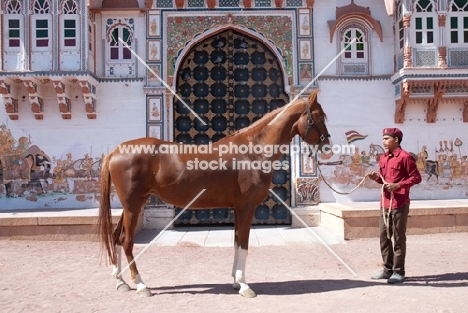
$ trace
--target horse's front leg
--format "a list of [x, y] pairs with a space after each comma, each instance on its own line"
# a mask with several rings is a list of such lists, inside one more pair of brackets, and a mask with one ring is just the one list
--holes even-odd
[[[239, 283], [236, 282], [236, 274], [238, 263], [238, 259], [239, 255], [238, 250], [238, 236], [237, 217], [235, 217], [234, 224], [234, 258], [232, 270], [232, 276], [234, 280], [233, 285], [234, 290], [238, 290], [241, 288], [239, 284]], [[236, 213], [234, 210], [234, 214], [236, 215]]]
[[130, 289], [129, 285], [123, 280], [121, 272], [122, 268], [121, 267], [122, 252], [122, 248], [120, 245], [116, 245], [116, 263], [113, 267], [112, 276], [116, 278], [117, 280], [116, 289], [119, 291], [129, 291]]
[[235, 252], [234, 265], [233, 271], [234, 273], [234, 288], [239, 290], [239, 294], [245, 297], [251, 298], [256, 297], [256, 293], [250, 288], [246, 281], [245, 276], [245, 271], [248, 252], [249, 235], [250, 231], [250, 227], [254, 212], [253, 208], [251, 212], [247, 211], [242, 214], [237, 214], [236, 217], [239, 217], [237, 221], [237, 248]]
[[247, 283], [245, 278], [245, 274], [246, 262], [248, 253], [248, 249], [245, 249], [239, 246], [238, 249], [238, 254], [237, 267], [235, 275], [235, 284], [236, 284], [241, 287], [239, 289], [239, 294], [245, 297], [250, 298], [256, 297], [256, 293], [251, 289]]

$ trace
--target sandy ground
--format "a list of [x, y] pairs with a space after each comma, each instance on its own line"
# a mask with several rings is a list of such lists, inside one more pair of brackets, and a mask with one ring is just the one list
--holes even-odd
[[[435, 312], [439, 313], [468, 312], [468, 233], [453, 234], [415, 235], [408, 237], [407, 281], [400, 285], [390, 285], [383, 281], [374, 281], [368, 278], [381, 267], [377, 239], [354, 240], [330, 246], [358, 276], [354, 277], [331, 253], [318, 243], [284, 246], [250, 247], [247, 265], [247, 282], [258, 295], [255, 299], [242, 298], [232, 287], [231, 270], [233, 254], [233, 248], [200, 247], [188, 245], [167, 247], [152, 246], [136, 261], [143, 279], [155, 296], [147, 298], [139, 297], [134, 290], [129, 292], [119, 292], [115, 290], [115, 281], [111, 276], [111, 267], [107, 266], [98, 243], [94, 242], [20, 241], [0, 240], [0, 312], [7, 312], [356, 312]], [[135, 256], [144, 246], [140, 245], [135, 248]], [[123, 274], [129, 283], [129, 271]]]

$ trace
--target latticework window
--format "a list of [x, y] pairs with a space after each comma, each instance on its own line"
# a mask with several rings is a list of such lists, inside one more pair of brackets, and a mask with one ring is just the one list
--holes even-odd
[[62, 0], [61, 3], [61, 12], [64, 14], [78, 14], [78, 5], [77, 0]]
[[341, 58], [341, 75], [366, 75], [369, 73], [368, 68], [368, 44], [366, 38], [367, 36], [364, 30], [356, 24], [353, 24], [344, 29], [341, 42], [341, 46], [344, 52]]
[[15, 0], [6, 0], [5, 3], [5, 8], [6, 14], [22, 14], [22, 5], [21, 1]]
[[429, 0], [417, 0], [414, 4], [414, 8], [415, 12], [414, 16], [415, 34], [415, 44], [419, 45], [423, 45], [432, 44], [435, 42], [434, 34], [434, 26], [436, 19], [434, 12], [436, 7], [433, 1]]
[[130, 60], [132, 56], [130, 49], [125, 46], [119, 39], [119, 38], [130, 47], [133, 40], [130, 29], [127, 27], [118, 25], [110, 33], [110, 43], [109, 47], [110, 51], [110, 60]]
[[32, 3], [32, 11], [36, 14], [49, 14], [51, 9], [51, 5], [50, 0], [34, 0]]
[[450, 44], [468, 44], [468, 0], [453, 0], [450, 6], [450, 10], [448, 14], [450, 23]]

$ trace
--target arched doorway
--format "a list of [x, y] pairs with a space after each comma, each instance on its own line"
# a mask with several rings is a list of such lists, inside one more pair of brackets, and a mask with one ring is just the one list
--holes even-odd
[[[191, 113], [181, 101], [174, 97], [174, 141], [183, 143], [206, 144], [213, 142], [251, 124], [268, 112], [285, 105], [290, 99], [285, 92], [281, 67], [276, 57], [264, 43], [235, 30], [229, 29], [205, 39], [194, 46], [184, 57], [177, 72], [176, 83], [177, 94], [205, 121], [205, 125]], [[234, 214], [230, 208], [221, 208], [212, 210], [188, 210], [180, 216], [174, 225], [197, 224], [219, 224], [234, 223]], [[253, 224], [291, 224], [291, 213], [273, 195], [269, 195], [256, 211]], [[291, 194], [290, 170], [279, 170], [274, 172], [271, 187], [289, 206]], [[176, 215], [180, 212], [181, 208], [176, 208]]]

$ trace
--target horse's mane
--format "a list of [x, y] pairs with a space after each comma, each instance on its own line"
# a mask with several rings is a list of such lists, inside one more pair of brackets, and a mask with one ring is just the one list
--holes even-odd
[[270, 112], [266, 113], [263, 117], [255, 121], [255, 122], [248, 126], [239, 130], [237, 130], [233, 133], [225, 137], [226, 138], [237, 135], [242, 133], [254, 131], [262, 127], [266, 124], [267, 124], [272, 120], [282, 111], [289, 105], [287, 104]]
[[[244, 128], [237, 130], [233, 133], [221, 139], [221, 140], [225, 138], [229, 138], [236, 135], [248, 132], [253, 132], [259, 128], [263, 127], [275, 118], [278, 114], [284, 110], [286, 110], [291, 106], [295, 105], [305, 102], [300, 98], [295, 100], [283, 106], [265, 114], [262, 118], [256, 121], [250, 125]], [[309, 104], [312, 103], [316, 104], [324, 118], [326, 119], [326, 115], [317, 99], [317, 95], [320, 89], [315, 89], [317, 90], [312, 91], [308, 98]]]

